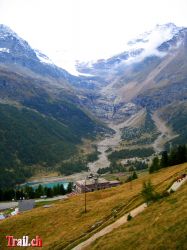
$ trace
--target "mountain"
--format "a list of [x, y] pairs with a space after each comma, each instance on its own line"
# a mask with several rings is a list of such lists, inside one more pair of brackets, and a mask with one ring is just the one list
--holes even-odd
[[0, 51], [1, 55], [0, 58], [0, 62], [4, 64], [14, 64], [18, 66], [18, 65], [26, 68], [29, 69], [34, 72], [44, 76], [49, 76], [59, 78], [63, 78], [65, 79], [68, 74], [65, 70], [59, 68], [52, 63], [49, 58], [37, 50], [32, 49], [26, 41], [21, 38], [7, 26], [1, 24], [0, 27]]
[[[99, 113], [96, 108], [94, 113], [101, 117], [100, 113], [104, 113], [112, 120], [116, 120], [121, 121], [125, 119], [126, 115], [125, 108], [129, 104], [134, 105], [133, 113], [135, 113], [140, 109], [145, 108], [151, 114], [158, 110], [161, 117], [165, 117], [161, 112], [168, 112], [173, 114], [170, 109], [175, 105], [175, 111], [177, 108], [179, 114], [181, 110], [180, 102], [186, 102], [187, 98], [187, 28], [183, 27], [178, 27], [171, 23], [163, 25], [158, 25], [152, 30], [141, 35], [127, 43], [125, 51], [106, 60], [99, 60], [93, 63], [81, 63], [77, 64], [77, 68], [80, 72], [89, 73], [96, 77], [100, 76], [101, 80], [98, 84], [97, 94], [94, 101], [97, 107], [100, 105]], [[178, 135], [178, 132], [171, 121], [171, 117], [165, 120], [168, 126], [171, 126]], [[186, 137], [180, 136], [180, 143], [186, 143]], [[105, 106], [102, 110], [101, 101], [101, 96]], [[106, 112], [109, 106], [109, 112]], [[173, 119], [177, 122], [174, 116]], [[172, 141], [177, 143], [177, 140]], [[186, 105], [184, 105], [186, 110]]]
[[[27, 160], [22, 154], [23, 146], [12, 148], [9, 152], [9, 163], [2, 161], [4, 172], [3, 178], [11, 172], [21, 173], [16, 170], [19, 166], [37, 164], [47, 167], [57, 165], [61, 162], [70, 158], [69, 156], [75, 154], [77, 146], [81, 143], [83, 137], [94, 138], [98, 133], [107, 131], [102, 122], [111, 124], [122, 123], [131, 116], [135, 116], [133, 121], [121, 129], [123, 144], [129, 147], [146, 147], [157, 148], [154, 143], [158, 136], [167, 138], [167, 134], [163, 134], [155, 120], [156, 111], [156, 119], [160, 118], [173, 132], [169, 139], [164, 141], [166, 148], [171, 144], [186, 143], [185, 123], [184, 119], [187, 109], [186, 101], [187, 95], [187, 28], [168, 23], [164, 25], [158, 25], [152, 30], [147, 32], [128, 42], [124, 47], [124, 52], [105, 60], [99, 60], [93, 63], [77, 63], [77, 70], [90, 75], [74, 76], [53, 64], [51, 60], [40, 51], [32, 49], [30, 45], [9, 28], [4, 25], [0, 25], [0, 108], [7, 125], [0, 128], [1, 136], [2, 160], [7, 154], [7, 145], [11, 144], [11, 139], [8, 135], [8, 130], [13, 130], [11, 123], [16, 124], [16, 130], [14, 134], [18, 134], [16, 145], [24, 145], [27, 137], [27, 147], [25, 155], [29, 155]], [[19, 130], [23, 119], [24, 129], [28, 134], [23, 136]], [[30, 131], [25, 128], [29, 126], [25, 117], [31, 122]], [[37, 150], [42, 150], [43, 154], [36, 154]], [[58, 133], [54, 132], [53, 126], [57, 129]], [[29, 138], [29, 134], [33, 134], [33, 139]], [[39, 130], [42, 138], [40, 142]], [[32, 170], [27, 172], [31, 175]]]
[[[81, 143], [83, 138], [94, 138], [98, 132], [104, 129], [102, 125], [82, 106], [78, 96], [79, 92], [74, 90], [72, 86], [77, 79], [64, 70], [54, 65], [46, 56], [30, 47], [28, 43], [21, 38], [9, 28], [0, 24], [0, 115], [1, 119], [0, 128], [0, 146], [1, 150], [0, 157], [0, 165], [1, 169], [0, 176], [0, 187], [22, 181], [27, 177], [33, 174], [33, 169], [37, 170], [37, 167], [33, 168], [29, 167], [38, 165], [48, 168], [70, 158], [77, 150], [77, 145]], [[72, 84], [68, 83], [72, 79]]]
[[125, 51], [110, 58], [106, 59], [101, 59], [95, 62], [90, 62], [86, 63], [82, 62], [76, 64], [78, 70], [83, 73], [89, 73], [93, 75], [99, 75], [104, 74], [104, 77], [108, 76], [108, 77], [113, 75], [117, 76], [118, 74], [123, 73], [121, 71], [127, 66], [135, 63], [140, 62], [145, 58], [151, 56], [163, 56], [162, 51], [163, 53], [163, 48], [159, 48], [159, 46], [173, 38], [173, 36], [177, 35], [182, 28], [178, 27], [171, 23], [163, 25], [158, 25], [152, 30], [148, 32], [144, 33], [140, 35], [136, 38], [130, 41], [124, 46], [126, 49]]

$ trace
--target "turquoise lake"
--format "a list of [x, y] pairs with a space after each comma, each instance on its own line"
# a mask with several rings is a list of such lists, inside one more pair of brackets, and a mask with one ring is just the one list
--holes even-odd
[[40, 185], [41, 185], [44, 187], [54, 188], [52, 187], [63, 184], [64, 188], [67, 189], [69, 182], [63, 181], [57, 181], [53, 182], [49, 182], [45, 183], [41, 182], [30, 182], [20, 185], [23, 186], [27, 185], [33, 187], [35, 189]]

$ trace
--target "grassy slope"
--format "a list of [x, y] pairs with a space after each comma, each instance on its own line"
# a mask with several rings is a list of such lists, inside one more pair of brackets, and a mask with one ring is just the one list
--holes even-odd
[[187, 196], [186, 198], [187, 190], [187, 184], [185, 184], [180, 190], [165, 199], [160, 201], [153, 204], [149, 207], [141, 214], [131, 221], [112, 232], [104, 237], [101, 238], [96, 241], [90, 246], [86, 249], [98, 249], [98, 248], [115, 250], [131, 250], [140, 249], [149, 250], [154, 249], [171, 250], [178, 249], [182, 250], [187, 249]]
[[87, 194], [88, 206], [88, 212], [84, 215], [84, 194], [78, 195], [68, 199], [69, 200], [62, 201], [55, 204], [51, 208], [45, 209], [41, 207], [33, 210], [5, 220], [0, 223], [0, 229], [3, 229], [0, 233], [0, 241], [5, 246], [5, 241], [4, 236], [8, 234], [14, 235], [16, 237], [20, 237], [24, 235], [28, 235], [32, 237], [39, 234], [43, 239], [45, 249], [64, 249], [65, 246], [91, 231], [91, 227], [98, 222], [104, 222], [111, 217], [110, 222], [113, 222], [114, 209], [119, 211], [119, 216], [126, 212], [133, 207], [142, 202], [142, 198], [138, 197], [133, 203], [128, 203], [139, 194], [142, 188], [142, 182], [147, 179], [151, 179], [153, 183], [157, 187], [157, 191], [162, 191], [169, 187], [177, 174], [187, 168], [187, 164], [181, 164], [183, 165], [176, 166], [161, 170], [157, 173], [150, 175], [146, 175], [134, 181], [131, 190], [129, 182], [118, 187], [99, 191]]
[[175, 138], [172, 142], [174, 144], [185, 144], [187, 140], [187, 124], [186, 120], [187, 114], [187, 103], [186, 101], [182, 101], [177, 103], [171, 104], [161, 109], [160, 110], [159, 112], [161, 117], [168, 123], [176, 133], [177, 134], [179, 134], [179, 136]]

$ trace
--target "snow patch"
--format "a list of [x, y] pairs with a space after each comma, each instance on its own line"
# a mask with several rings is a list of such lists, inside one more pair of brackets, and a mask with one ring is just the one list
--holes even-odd
[[45, 55], [39, 51], [37, 50], [35, 50], [36, 55], [40, 61], [41, 62], [47, 64], [53, 64], [51, 65], [55, 64], [51, 61], [53, 60], [51, 60]]
[[6, 53], [10, 53], [10, 50], [6, 48], [0, 48], [0, 52]]

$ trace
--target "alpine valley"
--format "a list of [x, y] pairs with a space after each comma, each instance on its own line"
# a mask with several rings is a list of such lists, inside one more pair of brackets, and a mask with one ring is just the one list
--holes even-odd
[[[124, 45], [124, 52], [107, 59], [103, 59], [93, 62], [77, 62], [76, 66], [79, 76], [72, 75], [65, 70], [57, 66], [45, 55], [40, 51], [32, 49], [29, 44], [5, 25], [0, 25], [0, 173], [0, 188], [9, 187], [21, 182], [43, 170], [48, 171], [56, 171], [62, 174], [72, 174], [76, 172], [87, 171], [89, 167], [93, 172], [106, 167], [115, 159], [123, 164], [123, 160], [135, 157], [148, 157], [172, 146], [186, 143], [187, 137], [187, 28], [168, 23], [164, 25], [158, 25], [152, 30], [141, 35]], [[92, 146], [90, 151], [85, 149], [86, 143]]]

